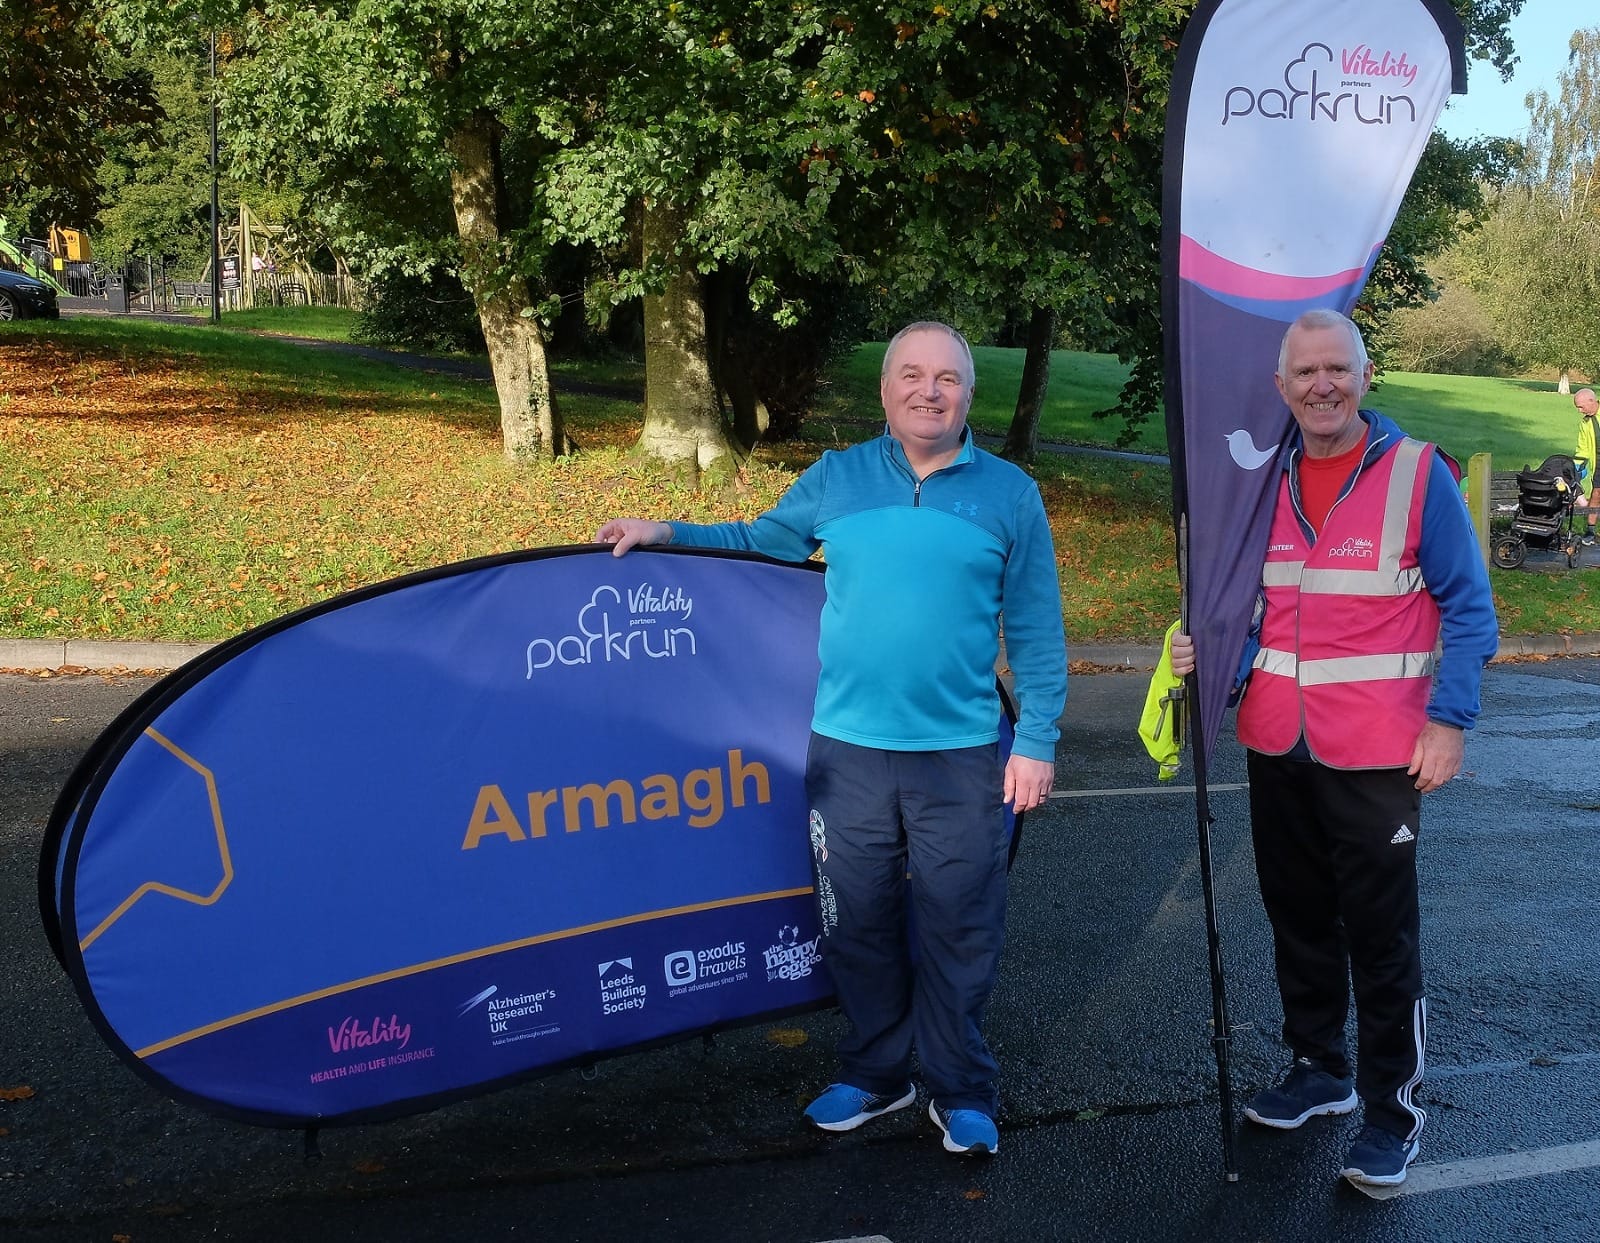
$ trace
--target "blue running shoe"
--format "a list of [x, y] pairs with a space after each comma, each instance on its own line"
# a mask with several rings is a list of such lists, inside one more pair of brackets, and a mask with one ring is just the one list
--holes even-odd
[[1340, 1175], [1355, 1183], [1383, 1186], [1399, 1185], [1405, 1181], [1408, 1167], [1418, 1154], [1419, 1146], [1417, 1139], [1406, 1140], [1383, 1128], [1368, 1123], [1362, 1129], [1347, 1155], [1345, 1168], [1340, 1170]]
[[943, 1109], [930, 1101], [929, 1116], [942, 1132], [945, 1151], [966, 1155], [992, 1155], [998, 1152], [998, 1130], [993, 1120], [984, 1113], [970, 1109]]
[[1352, 1078], [1332, 1075], [1307, 1058], [1298, 1058], [1285, 1077], [1277, 1086], [1260, 1091], [1244, 1109], [1245, 1116], [1258, 1124], [1278, 1129], [1296, 1129], [1313, 1116], [1348, 1114], [1355, 1109], [1358, 1101]]
[[915, 1088], [908, 1085], [902, 1094], [877, 1095], [849, 1085], [836, 1083], [828, 1086], [804, 1111], [804, 1117], [821, 1129], [833, 1132], [849, 1131], [878, 1116], [909, 1106], [915, 1100]]

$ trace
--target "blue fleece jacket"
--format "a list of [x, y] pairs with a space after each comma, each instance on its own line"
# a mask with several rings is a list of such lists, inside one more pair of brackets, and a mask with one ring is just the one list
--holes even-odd
[[826, 561], [826, 597], [819, 633], [820, 673], [813, 720], [814, 732], [853, 744], [887, 750], [928, 751], [980, 745], [997, 739], [1000, 710], [994, 674], [1001, 618], [1019, 707], [1013, 750], [1017, 755], [1052, 761], [1066, 689], [1066, 658], [1057, 567], [1042, 499], [1032, 479], [1017, 467], [973, 446], [968, 434], [954, 462], [919, 481], [896, 440], [887, 434], [867, 443], [828, 453], [800, 476], [774, 508], [750, 523], [670, 524], [675, 545], [755, 551], [783, 561], [804, 561], [820, 548]]
[[[1427, 713], [1430, 720], [1470, 730], [1479, 714], [1481, 670], [1498, 648], [1498, 627], [1490, 585], [1475, 533], [1455, 477], [1443, 456], [1435, 453], [1427, 482], [1417, 556], [1423, 579], [1440, 612], [1441, 656]], [[1405, 433], [1388, 417], [1363, 408], [1358, 414], [1368, 426], [1366, 448], [1360, 464], [1341, 490], [1336, 504], [1351, 491], [1361, 471], [1398, 446]], [[1296, 426], [1279, 463], [1287, 473], [1296, 516], [1308, 541], [1315, 537], [1301, 509], [1297, 465], [1304, 443]]]

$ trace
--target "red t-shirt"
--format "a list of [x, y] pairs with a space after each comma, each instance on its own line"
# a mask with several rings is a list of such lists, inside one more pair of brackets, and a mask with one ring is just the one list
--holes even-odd
[[1319, 534], [1331, 507], [1360, 461], [1366, 449], [1366, 437], [1362, 438], [1358, 443], [1344, 454], [1326, 458], [1312, 458], [1302, 453], [1299, 462], [1299, 484], [1302, 511], [1315, 532]]

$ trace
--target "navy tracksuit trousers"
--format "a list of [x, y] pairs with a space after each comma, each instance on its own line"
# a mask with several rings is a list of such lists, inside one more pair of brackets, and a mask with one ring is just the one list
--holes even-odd
[[1420, 923], [1416, 862], [1421, 796], [1405, 769], [1344, 771], [1313, 762], [1247, 752], [1255, 861], [1263, 900], [1273, 931], [1277, 975], [1284, 1013], [1284, 1039], [1296, 1057], [1305, 1057], [1341, 1077], [1351, 1073], [1345, 1031], [1352, 983], [1356, 1002], [1358, 1045], [1356, 1082], [1366, 1121], [1409, 1139], [1421, 1131], [1426, 1115], [1412, 1100], [1422, 1074], [1427, 1019], [1420, 954]]
[[909, 1082], [914, 1047], [929, 1094], [940, 1107], [998, 1113], [997, 1064], [979, 1029], [996, 977], [1004, 936], [1008, 834], [1002, 799], [1003, 769], [997, 744], [943, 751], [909, 752], [864, 748], [813, 733], [807, 760], [807, 793], [824, 956], [850, 1029], [840, 1043], [841, 1081], [874, 1093], [899, 1094]]

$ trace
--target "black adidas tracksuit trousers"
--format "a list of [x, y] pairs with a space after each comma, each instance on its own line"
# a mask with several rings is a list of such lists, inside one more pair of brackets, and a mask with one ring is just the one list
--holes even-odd
[[1421, 797], [1404, 768], [1345, 772], [1313, 762], [1249, 752], [1248, 759], [1252, 832], [1261, 894], [1273, 930], [1277, 976], [1284, 1012], [1284, 1039], [1296, 1057], [1309, 1058], [1338, 1076], [1351, 1073], [1345, 1031], [1352, 983], [1357, 1011], [1357, 1086], [1367, 1121], [1408, 1139], [1421, 1130], [1426, 1116], [1411, 1098], [1422, 1076], [1426, 1013], [1420, 956], [1416, 855]]

